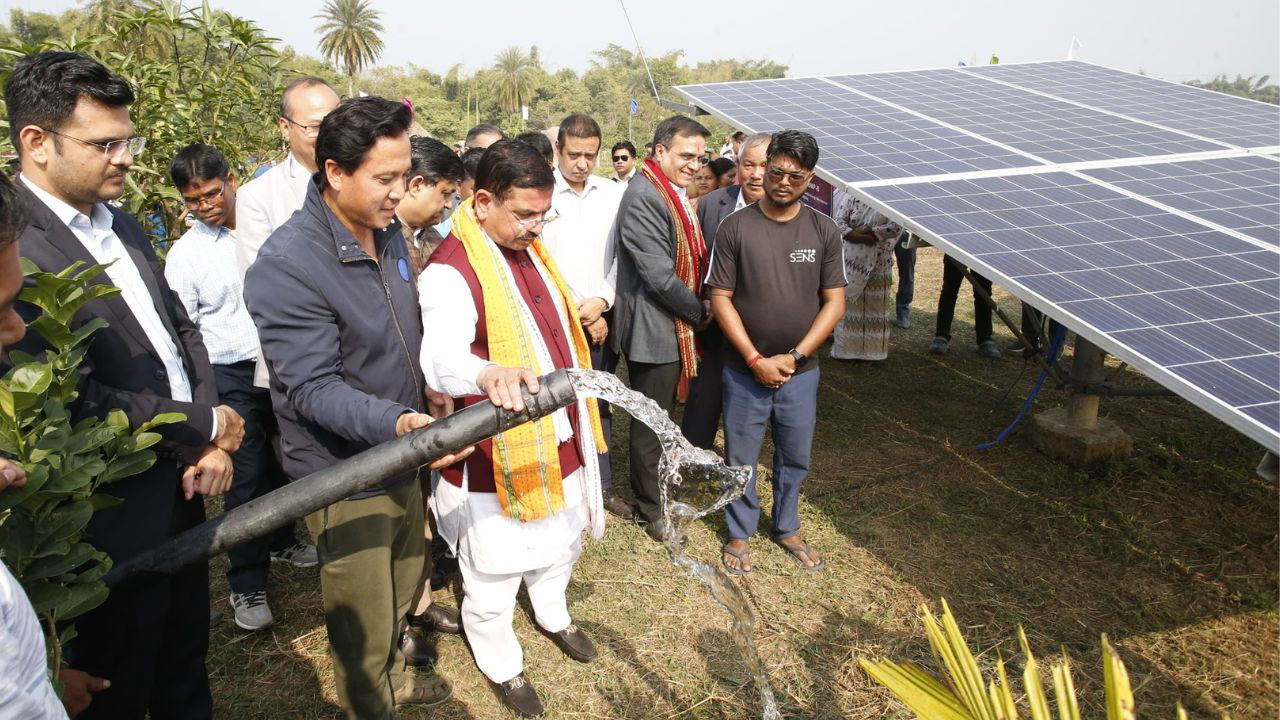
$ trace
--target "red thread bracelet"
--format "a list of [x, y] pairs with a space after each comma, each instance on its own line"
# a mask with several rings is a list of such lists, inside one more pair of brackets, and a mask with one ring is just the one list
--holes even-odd
[[754, 364], [756, 364], [759, 360], [763, 359], [763, 355], [757, 353], [752, 359], [748, 360], [746, 364], [748, 368], [753, 368]]

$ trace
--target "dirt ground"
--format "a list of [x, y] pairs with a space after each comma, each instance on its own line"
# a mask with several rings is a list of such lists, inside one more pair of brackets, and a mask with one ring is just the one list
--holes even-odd
[[[947, 356], [928, 355], [941, 272], [941, 253], [927, 248], [919, 256], [912, 330], [895, 330], [888, 362], [855, 366], [823, 359], [819, 418], [812, 467], [800, 504], [805, 535], [828, 559], [824, 573], [800, 570], [762, 535], [752, 540], [754, 572], [741, 581], [758, 615], [756, 638], [786, 718], [910, 718], [903, 706], [860, 671], [858, 658], [910, 660], [935, 668], [916, 613], [946, 597], [984, 665], [993, 669], [998, 652], [1021, 675], [1016, 627], [1023, 626], [1043, 666], [1064, 651], [1070, 656], [1087, 717], [1103, 717], [1099, 637], [1106, 632], [1128, 667], [1142, 716], [1172, 718], [1180, 700], [1194, 717], [1275, 718], [1280, 712], [1277, 488], [1252, 474], [1263, 449], [1178, 397], [1104, 399], [1102, 411], [1132, 435], [1136, 452], [1128, 459], [1079, 471], [1050, 460], [1031, 447], [1026, 423], [990, 451], [975, 450], [1013, 419], [1039, 371], [1015, 357], [987, 361], [973, 353], [972, 308], [966, 285], [958, 305], [952, 348]], [[760, 702], [728, 635], [728, 619], [698, 583], [681, 575], [635, 525], [613, 521], [603, 541], [588, 542], [569, 589], [571, 613], [602, 651], [596, 664], [576, 664], [535, 631], [525, 600], [516, 620], [528, 673], [553, 718], [758, 718]], [[209, 664], [219, 718], [339, 718], [315, 571], [274, 568], [269, 595], [279, 623], [268, 631], [245, 635], [227, 619], [212, 630]], [[405, 718], [501, 718], [507, 716], [459, 637], [439, 639], [440, 670], [456, 687], [449, 703], [429, 710], [404, 708]], [[723, 520], [718, 517], [690, 533], [692, 553], [718, 563]], [[615, 465], [625, 486], [627, 418], [614, 424]], [[211, 568], [215, 607], [229, 613], [222, 557]], [[1045, 387], [1035, 411], [1065, 403], [1065, 392]], [[1129, 369], [1116, 382], [1139, 387], [1153, 384]], [[1018, 301], [998, 292], [999, 304], [1017, 316]], [[445, 604], [457, 603], [457, 584], [436, 596]], [[762, 480], [767, 479], [772, 447], [765, 445]], [[1000, 327], [995, 338], [1003, 345], [1013, 337]]]

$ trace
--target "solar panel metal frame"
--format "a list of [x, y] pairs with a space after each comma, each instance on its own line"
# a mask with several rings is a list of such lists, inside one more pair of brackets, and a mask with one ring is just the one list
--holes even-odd
[[[1016, 284], [1031, 304], [1052, 317], [1064, 312], [1057, 304], [990, 267], [969, 253], [954, 246], [941, 235], [920, 227], [907, 216], [871, 196], [867, 191], [876, 187], [970, 179], [1004, 177], [1059, 172], [1071, 172], [1088, 181], [1186, 219], [1208, 230], [1216, 230], [1280, 255], [1275, 246], [1229, 228], [1081, 173], [1085, 170], [1116, 167], [1127, 167], [1240, 157], [1266, 157], [1275, 159], [1280, 149], [1268, 146], [1255, 148], [1234, 148], [1170, 155], [1065, 163], [1051, 163], [1024, 152], [1016, 151], [1042, 163], [1018, 168], [850, 182], [824, 169], [820, 162], [815, 174], [838, 188], [844, 188], [888, 216], [898, 220], [930, 242], [979, 271], [989, 273], [1004, 284]], [[1133, 366], [1266, 448], [1274, 450], [1280, 448], [1280, 428], [1268, 427], [1161, 365], [1149, 360], [1090, 324], [1072, 316], [1076, 323], [1067, 323], [1071, 329], [1100, 347], [1126, 360]], [[697, 86], [681, 86], [676, 88], [695, 105], [731, 125], [740, 124], [704, 105], [685, 88]], [[968, 130], [955, 128], [1001, 147], [1007, 146]], [[948, 123], [921, 113], [916, 114], [944, 126]], [[1254, 405], [1270, 405], [1275, 401], [1264, 399]], [[874, 100], [885, 102], [872, 94], [862, 93]], [[828, 76], [806, 79], [830, 81]]]

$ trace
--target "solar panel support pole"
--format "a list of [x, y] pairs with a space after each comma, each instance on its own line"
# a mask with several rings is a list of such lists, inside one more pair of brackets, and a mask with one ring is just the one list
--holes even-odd
[[1100, 348], [1078, 334], [1074, 346], [1074, 352], [1070, 374], [1073, 391], [1068, 399], [1067, 414], [1069, 426], [1082, 430], [1091, 430], [1097, 427], [1100, 395], [1088, 391], [1088, 387], [1098, 385], [1104, 380], [1105, 352]]

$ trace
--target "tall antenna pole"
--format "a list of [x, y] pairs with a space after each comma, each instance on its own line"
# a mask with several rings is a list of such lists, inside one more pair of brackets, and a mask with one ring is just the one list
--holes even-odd
[[635, 41], [640, 58], [648, 76], [655, 99], [660, 101], [660, 98], [651, 72], [648, 65], [642, 48], [628, 14], [624, 0], [618, 0], [621, 6], [626, 20]]

